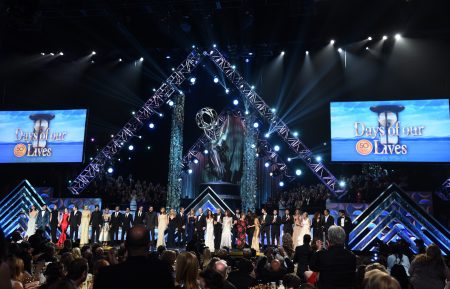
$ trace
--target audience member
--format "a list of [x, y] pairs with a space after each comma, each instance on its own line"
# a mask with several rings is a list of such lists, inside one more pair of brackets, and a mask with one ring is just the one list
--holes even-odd
[[222, 276], [223, 282], [223, 289], [236, 289], [236, 288], [231, 282], [227, 280], [228, 276], [228, 270], [229, 268], [226, 261], [224, 260], [220, 260], [214, 263], [214, 270], [216, 270]]
[[189, 252], [184, 252], [179, 254], [176, 260], [176, 266], [175, 273], [176, 271], [175, 280], [177, 288], [190, 289], [198, 289], [197, 281], [198, 277], [199, 265], [197, 257], [193, 254]]
[[237, 289], [245, 289], [250, 287], [256, 285], [256, 279], [252, 276], [251, 275], [253, 272], [253, 265], [251, 261], [247, 259], [243, 258], [237, 262], [237, 270], [230, 272], [228, 279], [232, 284], [234, 284]]
[[368, 274], [365, 279], [365, 289], [401, 289], [399, 284], [397, 280], [396, 280], [388, 274], [376, 269], [369, 272], [372, 274]]
[[200, 288], [203, 289], [224, 289], [224, 283], [222, 275], [216, 271], [212, 269], [207, 269], [199, 273], [199, 280]]

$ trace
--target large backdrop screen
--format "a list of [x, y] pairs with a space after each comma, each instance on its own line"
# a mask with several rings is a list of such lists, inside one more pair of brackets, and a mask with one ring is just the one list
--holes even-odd
[[371, 162], [450, 162], [450, 132], [449, 99], [434, 99], [432, 100], [409, 100], [387, 101], [345, 102], [330, 102], [331, 127], [332, 161]]
[[82, 162], [83, 158], [83, 153], [87, 109], [73, 109], [71, 110], [20, 111], [0, 111], [0, 163], [36, 163], [59, 162]]

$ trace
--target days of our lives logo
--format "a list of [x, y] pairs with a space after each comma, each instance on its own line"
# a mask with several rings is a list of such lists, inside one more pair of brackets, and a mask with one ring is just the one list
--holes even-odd
[[363, 122], [354, 122], [354, 135], [359, 138], [366, 137], [357, 141], [355, 149], [361, 155], [368, 155], [372, 154], [379, 155], [405, 155], [408, 153], [408, 149], [407, 145], [401, 143], [401, 137], [418, 137], [422, 136], [426, 126], [421, 125], [417, 126], [406, 126], [402, 127], [399, 118], [399, 113], [404, 110], [405, 107], [400, 105], [381, 105], [370, 107], [370, 110], [378, 114], [378, 122], [377, 126], [370, 126]]
[[51, 157], [53, 152], [52, 148], [48, 146], [48, 141], [64, 141], [67, 134], [66, 132], [50, 132], [50, 121], [56, 116], [52, 114], [33, 114], [28, 117], [33, 121], [33, 131], [27, 131], [21, 128], [17, 128], [15, 134], [15, 138], [18, 143], [15, 146], [13, 150], [14, 156], [19, 157], [27, 156], [28, 157]]

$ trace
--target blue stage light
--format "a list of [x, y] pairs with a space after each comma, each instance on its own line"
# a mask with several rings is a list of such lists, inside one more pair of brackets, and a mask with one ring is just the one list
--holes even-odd
[[225, 91], [226, 94], [230, 94], [228, 93], [230, 92], [228, 88], [226, 88]]
[[284, 187], [284, 185], [285, 185], [283, 181], [280, 181], [279, 184], [280, 187]]
[[295, 131], [294, 130], [293, 135], [294, 137], [298, 137], [299, 133]]
[[343, 188], [347, 185], [346, 184], [345, 181], [340, 181], [339, 184], [340, 187]]
[[209, 152], [206, 148], [204, 151], [204, 154], [208, 154]]
[[134, 146], [133, 145], [129, 145], [128, 150], [132, 151], [133, 149], [134, 151]]
[[236, 65], [232, 65], [232, 69], [236, 69]]
[[276, 108], [271, 108], [271, 112], [274, 113], [276, 112]]
[[113, 173], [114, 169], [111, 167], [110, 166], [107, 170], [108, 173], [111, 174]]
[[213, 48], [216, 48], [218, 46], [215, 44], [213, 44]]
[[218, 77], [216, 75], [213, 80], [214, 83], [218, 83], [219, 81]]
[[236, 107], [239, 103], [239, 102], [236, 98], [234, 101], [233, 99], [233, 103]]
[[305, 54], [308, 55], [309, 55], [309, 51], [305, 51]]
[[264, 136], [266, 137], [264, 138], [269, 138], [270, 137], [270, 133], [266, 133]]
[[269, 162], [265, 162], [264, 166], [267, 168], [271, 165], [270, 164]]
[[276, 146], [275, 144], [274, 149], [277, 153], [280, 149], [281, 148], [277, 145]]
[[251, 89], [254, 90], [255, 88], [254, 84], [253, 86], [252, 84]]
[[295, 172], [296, 175], [299, 176], [303, 173], [302, 172], [300, 169], [297, 169]]
[[281, 51], [281, 54], [282, 56], [285, 55], [285, 51]]
[[193, 172], [193, 170], [192, 169], [188, 169], [188, 174], [192, 174]]
[[288, 157], [287, 160], [289, 162], [291, 162], [292, 158]]
[[167, 54], [166, 59], [170, 59], [171, 57], [172, 56], [168, 55]]
[[245, 60], [246, 63], [249, 63], [249, 59], [247, 57]]
[[196, 165], [197, 163], [198, 165], [199, 161], [198, 159], [194, 159], [193, 161]]
[[155, 124], [153, 123], [149, 123], [149, 128], [151, 129], [155, 128]]
[[316, 156], [316, 158], [315, 158], [317, 162], [321, 162], [322, 161], [322, 157], [320, 156]]
[[173, 106], [174, 104], [175, 103], [171, 100], [169, 100], [168, 103], [169, 106]]
[[197, 83], [196, 82], [196, 78], [195, 77], [191, 77], [190, 79], [190, 83], [193, 84]]
[[245, 115], [248, 115], [249, 113], [249, 111], [247, 110], [245, 110]]
[[258, 128], [259, 127], [259, 123], [255, 122], [253, 125], [254, 128]]

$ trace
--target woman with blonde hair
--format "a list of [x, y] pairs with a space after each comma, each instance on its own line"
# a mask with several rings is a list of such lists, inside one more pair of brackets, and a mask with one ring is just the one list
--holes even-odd
[[176, 288], [191, 289], [198, 289], [199, 287], [197, 281], [199, 269], [199, 265], [197, 257], [193, 254], [189, 252], [184, 252], [179, 254], [176, 260], [175, 275]]
[[375, 269], [366, 273], [364, 283], [365, 284], [364, 289], [401, 289], [400, 285], [396, 279], [392, 277], [388, 274], [377, 269]]
[[260, 222], [258, 217], [255, 213], [253, 218], [254, 220], [254, 230], [251, 247], [253, 249], [257, 252], [261, 251], [260, 250], [260, 245], [259, 247], [260, 239]]
[[27, 273], [24, 269], [24, 263], [22, 259], [14, 257], [10, 257], [8, 260], [9, 270], [10, 271], [11, 283], [12, 289], [19, 289], [24, 288], [24, 285], [27, 280], [31, 278], [31, 275]]

